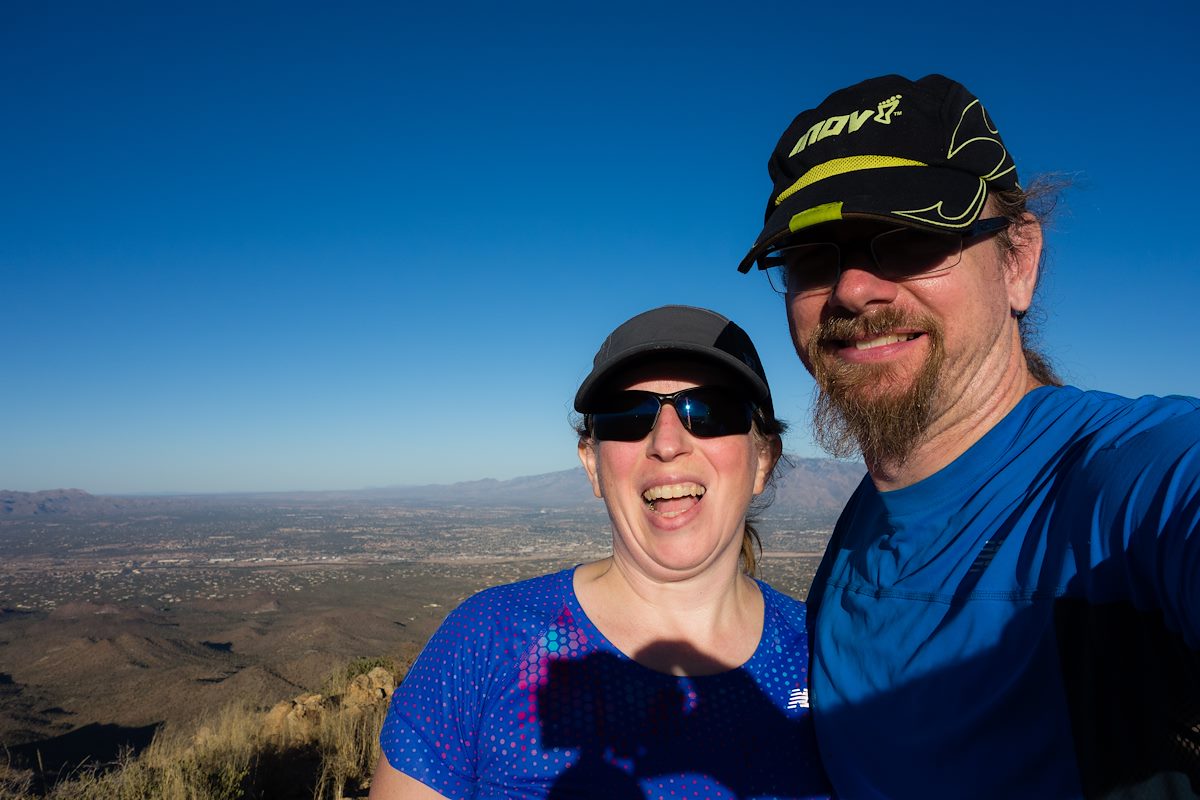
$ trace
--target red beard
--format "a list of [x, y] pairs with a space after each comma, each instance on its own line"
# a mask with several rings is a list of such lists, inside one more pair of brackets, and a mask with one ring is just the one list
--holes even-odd
[[[830, 318], [820, 324], [809, 342], [806, 354], [819, 390], [813, 408], [814, 435], [818, 443], [833, 456], [848, 457], [859, 451], [869, 463], [902, 464], [919, 442], [932, 417], [940, 372], [945, 356], [943, 331], [935, 319], [925, 316], [913, 317], [894, 307], [887, 307], [876, 312], [851, 318]], [[916, 375], [906, 381], [894, 365], [886, 363], [864, 364], [845, 362], [832, 355], [831, 349], [854, 339], [874, 338], [897, 330], [920, 330], [929, 342], [929, 354]]]

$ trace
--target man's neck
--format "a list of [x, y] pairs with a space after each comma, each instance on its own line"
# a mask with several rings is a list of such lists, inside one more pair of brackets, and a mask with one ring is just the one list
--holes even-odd
[[963, 454], [1006, 416], [1028, 392], [1041, 385], [1030, 373], [1022, 361], [1019, 367], [986, 393], [975, 389], [958, 398], [931, 423], [907, 457], [899, 461], [874, 460], [867, 454], [864, 459], [873, 482], [879, 491], [889, 491], [910, 486], [938, 472]]

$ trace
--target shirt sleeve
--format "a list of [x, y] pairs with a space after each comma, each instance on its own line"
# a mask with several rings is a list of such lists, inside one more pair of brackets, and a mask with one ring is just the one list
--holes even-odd
[[476, 743], [482, 693], [480, 689], [479, 648], [486, 646], [486, 639], [479, 636], [469, 601], [448, 617], [430, 640], [394, 693], [380, 736], [381, 747], [389, 765], [452, 799], [472, 797], [476, 780]]
[[1119, 560], [1133, 605], [1141, 610], [1160, 609], [1167, 627], [1177, 632], [1192, 650], [1200, 649], [1200, 572], [1200, 409], [1168, 420], [1107, 451], [1098, 482], [1097, 500], [1093, 513], [1109, 520], [1106, 527], [1115, 534], [1109, 547], [1127, 556]]

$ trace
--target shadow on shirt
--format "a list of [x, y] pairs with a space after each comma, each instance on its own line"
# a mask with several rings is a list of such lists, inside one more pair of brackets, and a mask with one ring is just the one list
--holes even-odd
[[[946, 602], [929, 602], [917, 592], [908, 597], [893, 591], [882, 599], [862, 590], [826, 595], [828, 553], [808, 595], [809, 642], [813, 648], [814, 698], [831, 778], [847, 796], [940, 797], [969, 795], [976, 798], [1079, 797], [1094, 800], [1200, 797], [1200, 652], [1190, 648], [1157, 608], [1139, 609], [1121, 596], [1137, 589], [1130, 559], [1111, 557], [1089, 565], [1091, 528], [1079, 523], [1049, 545], [1034, 537], [1015, 559], [993, 563], [1006, 541], [995, 535], [982, 548]], [[837, 638], [821, 631], [821, 609], [826, 604], [868, 618], [880, 607], [902, 608], [870, 620], [879, 637], [862, 636], [848, 649], [853, 658], [824, 661], [825, 649], [840, 657]], [[823, 688], [840, 683], [860, 694], [850, 702], [821, 698]], [[869, 520], [886, 518], [877, 496], [866, 496], [857, 512]], [[862, 549], [846, 548], [852, 575], [872, 572]], [[981, 631], [991, 638], [986, 647], [952, 649]], [[1030, 527], [1030, 521], [1016, 518], [996, 528], [1005, 533]], [[982, 580], [989, 569], [1000, 569], [1005, 579], [987, 584]], [[1026, 586], [1011, 577], [1015, 563], [1022, 568]], [[888, 630], [906, 630], [901, 649]], [[1196, 580], [1193, 573], [1176, 581], [1182, 587]], [[1010, 593], [994, 590], [1006, 581], [1014, 586]], [[848, 663], [853, 672], [849, 678], [838, 669]], [[836, 550], [841, 521], [829, 553]], [[1065, 593], [1058, 584], [1068, 574]]]
[[[598, 652], [577, 660], [553, 660], [536, 700], [543, 747], [575, 750], [573, 764], [557, 778], [548, 796], [554, 799], [600, 797], [610, 800], [641, 800], [644, 796], [640, 783], [661, 783], [664, 796], [673, 790], [681, 796], [712, 797], [703, 788], [716, 784], [737, 797], [827, 797], [827, 781], [818, 759], [811, 719], [807, 712], [789, 718], [742, 668], [715, 675], [683, 679], [655, 672], [617, 654]], [[638, 653], [637, 659], [651, 663], [669, 663], [674, 655], [685, 663], [694, 663], [701, 656], [683, 642], [660, 642]]]

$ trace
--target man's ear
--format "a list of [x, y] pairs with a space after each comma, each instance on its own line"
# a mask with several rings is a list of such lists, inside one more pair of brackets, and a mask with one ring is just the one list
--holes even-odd
[[596, 453], [596, 442], [590, 441], [581, 441], [578, 445], [578, 456], [591, 484], [594, 494], [598, 498], [602, 498], [599, 480]]
[[1032, 303], [1037, 283], [1043, 244], [1043, 238], [1041, 225], [1035, 216], [1027, 212], [1023, 214], [1021, 220], [1008, 228], [1008, 235], [1014, 247], [1006, 255], [1006, 261], [1004, 268], [1011, 311], [1019, 315], [1027, 311]]

